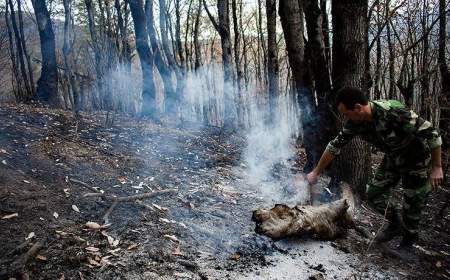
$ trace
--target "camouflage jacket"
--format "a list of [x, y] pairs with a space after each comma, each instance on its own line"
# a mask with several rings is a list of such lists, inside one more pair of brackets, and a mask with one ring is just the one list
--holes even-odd
[[431, 150], [442, 145], [442, 140], [437, 130], [433, 128], [432, 124], [418, 116], [415, 112], [405, 107], [401, 102], [394, 100], [378, 100], [369, 103], [372, 109], [373, 117], [373, 121], [357, 123], [351, 121], [347, 121], [337, 137], [328, 144], [327, 149], [329, 152], [335, 155], [339, 154], [341, 148], [347, 144], [354, 136], [359, 135], [364, 140], [374, 145], [387, 154], [397, 155], [398, 154], [424, 152], [430, 154]]

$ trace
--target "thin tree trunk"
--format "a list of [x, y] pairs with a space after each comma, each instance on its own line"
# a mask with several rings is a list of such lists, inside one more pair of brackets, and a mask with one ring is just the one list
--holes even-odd
[[22, 46], [23, 50], [27, 63], [28, 74], [29, 76], [28, 78], [30, 86], [31, 94], [31, 98], [33, 98], [35, 94], [34, 76], [31, 62], [31, 58], [28, 52], [23, 25], [23, 12], [21, 6], [21, 0], [17, 0], [18, 8], [19, 24], [19, 28]]
[[275, 116], [276, 104], [278, 95], [279, 79], [279, 69], [277, 49], [276, 32], [276, 0], [266, 0], [267, 27], [267, 62], [268, 82], [269, 104], [269, 120], [272, 122]]
[[387, 21], [386, 28], [386, 32], [388, 48], [389, 56], [389, 94], [388, 92], [389, 99], [396, 99], [395, 74], [395, 53], [394, 44], [391, 37], [391, 27], [389, 23], [390, 19], [390, 11], [389, 7], [390, 3], [390, 0], [387, 0], [386, 3], [385, 7], [386, 11], [385, 16], [385, 20]]
[[[17, 58], [16, 49], [14, 45], [14, 41], [10, 22], [10, 15], [8, 5], [5, 5], [5, 21], [7, 29], [8, 36], [9, 42], [9, 51], [11, 62], [13, 75], [12, 84], [15, 97], [17, 101], [21, 101], [24, 99], [22, 91], [21, 80], [18, 69], [17, 62], [16, 64]], [[14, 83], [15, 80], [15, 85]]]
[[201, 15], [202, 11], [201, 7], [202, 7], [201, 0], [198, 0], [198, 4], [195, 21], [194, 26], [194, 45], [195, 59], [194, 68], [196, 72], [200, 67], [202, 62], [201, 53], [201, 47], [199, 41], [200, 20]]
[[58, 92], [58, 76], [55, 46], [55, 38], [50, 16], [45, 1], [32, 0], [32, 4], [34, 9], [39, 32], [41, 50], [42, 60], [42, 64], [41, 75], [38, 81], [37, 94], [38, 99], [55, 107], [60, 107], [60, 104]]
[[71, 30], [71, 26], [72, 18], [71, 14], [72, 12], [72, 0], [63, 0], [64, 12], [65, 16], [64, 27], [64, 35], [63, 52], [64, 62], [65, 68], [66, 78], [69, 82], [71, 90], [73, 94], [73, 98], [72, 109], [76, 118], [79, 114], [80, 106], [80, 101], [78, 88], [76, 83], [75, 76], [72, 71], [72, 67], [73, 67], [71, 55], [72, 51], [72, 44], [71, 39], [73, 30]]
[[17, 57], [19, 62], [21, 77], [22, 75], [21, 80], [23, 81], [25, 88], [26, 92], [26, 96], [24, 101], [29, 101], [32, 97], [32, 91], [31, 89], [27, 71], [24, 59], [24, 53], [23, 46], [24, 42], [21, 42], [21, 37], [16, 19], [16, 14], [12, 0], [8, 0], [9, 5], [11, 13], [11, 21], [14, 33], [14, 36], [16, 41]]
[[447, 20], [445, 8], [446, 0], [439, 0], [439, 13], [441, 17], [439, 21], [439, 41], [438, 60], [441, 79], [441, 85], [440, 104], [441, 112], [439, 125], [443, 141], [443, 167], [445, 179], [448, 180], [448, 173], [450, 162], [450, 72], [447, 64], [446, 55], [446, 35], [447, 25], [446, 27]]
[[222, 57], [222, 61], [224, 73], [224, 87], [223, 91], [224, 99], [224, 115], [223, 117], [224, 125], [228, 127], [234, 128], [236, 123], [236, 114], [234, 110], [235, 107], [234, 92], [231, 87], [233, 78], [232, 65], [231, 35], [230, 31], [229, 2], [228, 0], [218, 0], [217, 4], [218, 12], [218, 24], [209, 11], [205, 1], [203, 0], [204, 7], [210, 19], [221, 39]]

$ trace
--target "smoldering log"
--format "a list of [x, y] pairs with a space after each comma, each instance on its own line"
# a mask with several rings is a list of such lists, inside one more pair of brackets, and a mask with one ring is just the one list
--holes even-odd
[[354, 228], [354, 220], [348, 210], [350, 206], [346, 199], [341, 199], [330, 203], [319, 206], [296, 206], [291, 208], [287, 205], [279, 204], [275, 205], [272, 209], [258, 209], [253, 212], [252, 221], [256, 222], [256, 226], [255, 231], [260, 234], [265, 235], [275, 240], [282, 239], [288, 237], [315, 236], [321, 239], [334, 239], [344, 234], [348, 228]]

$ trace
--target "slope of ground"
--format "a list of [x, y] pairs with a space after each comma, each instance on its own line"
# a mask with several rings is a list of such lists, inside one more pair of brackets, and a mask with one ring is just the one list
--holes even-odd
[[[191, 125], [181, 128], [157, 125], [147, 121], [120, 115], [112, 127], [104, 127], [105, 113], [84, 114], [80, 120], [74, 120], [68, 112], [33, 106], [2, 104], [0, 108], [0, 240], [0, 279], [27, 275], [32, 279], [298, 279], [321, 279], [428, 279], [449, 278], [448, 256], [450, 251], [448, 212], [441, 216], [437, 215], [446, 197], [443, 191], [432, 195], [423, 224], [424, 234], [411, 262], [407, 262], [383, 255], [375, 248], [368, 248], [367, 240], [351, 230], [347, 237], [337, 241], [289, 240], [274, 242], [254, 233], [250, 219], [252, 210], [268, 203], [259, 197], [258, 192], [243, 179], [240, 158], [245, 138], [222, 133], [217, 128], [201, 128]], [[361, 225], [375, 231], [380, 219], [367, 209], [362, 208], [357, 212]], [[39, 242], [43, 246], [28, 259], [22, 259], [32, 246]], [[155, 192], [155, 196], [138, 200], [129, 196]], [[114, 197], [128, 197], [129, 201], [120, 202], [113, 209]], [[108, 208], [112, 210], [107, 218], [109, 225], [94, 229], [97, 225], [103, 225]]]

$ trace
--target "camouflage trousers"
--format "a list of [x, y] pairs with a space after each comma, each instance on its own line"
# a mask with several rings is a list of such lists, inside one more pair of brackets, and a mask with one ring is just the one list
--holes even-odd
[[[387, 208], [391, 195], [391, 190], [398, 184], [401, 179], [404, 192], [403, 213], [403, 219], [406, 226], [410, 231], [415, 232], [417, 231], [422, 210], [425, 205], [427, 197], [431, 189], [430, 180], [430, 173], [431, 155], [429, 154], [419, 158], [411, 156], [415, 154], [414, 151], [409, 151], [410, 155], [406, 156], [393, 156], [385, 155], [384, 159], [376, 172], [374, 177], [367, 187], [367, 197], [370, 204], [373, 208], [382, 214], [390, 210]], [[388, 207], [398, 207], [396, 204]]]

